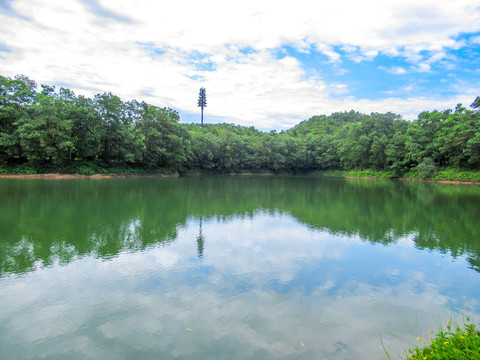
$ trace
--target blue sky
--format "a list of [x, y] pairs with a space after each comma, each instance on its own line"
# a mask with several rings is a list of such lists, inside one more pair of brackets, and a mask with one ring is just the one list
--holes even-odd
[[[389, 97], [393, 94], [398, 98], [407, 98], [413, 94], [417, 96], [424, 94], [432, 96], [451, 96], [456, 94], [455, 89], [446, 85], [463, 81], [470, 82], [470, 87], [475, 87], [475, 83], [480, 79], [478, 71], [480, 67], [480, 42], [475, 42], [478, 34], [463, 34], [456, 40], [467, 45], [457, 49], [442, 49], [445, 53], [441, 61], [432, 63], [428, 69], [419, 69], [404, 56], [394, 56], [381, 53], [370, 59], [360, 61], [356, 60], [356, 56], [362, 56], [358, 49], [348, 52], [338, 46], [332, 48], [339, 56], [341, 60], [332, 63], [327, 56], [312, 49], [310, 52], [306, 53], [287, 46], [277, 49], [278, 57], [290, 56], [295, 57], [300, 63], [307, 76], [317, 76], [329, 83], [343, 83], [348, 86], [350, 94], [358, 98], [365, 97], [369, 99], [376, 99]], [[434, 51], [420, 51], [417, 55], [426, 60], [436, 55]], [[342, 97], [341, 93], [336, 95]]]
[[26, 75], [42, 84], [67, 86], [77, 94], [88, 96], [110, 91], [126, 101], [133, 99], [176, 109], [180, 113], [182, 122], [199, 122], [200, 118], [196, 104], [200, 87], [206, 87], [208, 107], [205, 111], [205, 122], [225, 122], [257, 127], [263, 130], [286, 129], [311, 116], [354, 109], [365, 113], [393, 111], [412, 121], [423, 110], [454, 108], [458, 102], [468, 106], [480, 93], [480, 5], [477, 0], [383, 0], [319, 2], [297, 0], [294, 4], [282, 0], [246, 1], [235, 3], [216, 0], [163, 2], [140, 0], [0, 0], [0, 74], [4, 76]]

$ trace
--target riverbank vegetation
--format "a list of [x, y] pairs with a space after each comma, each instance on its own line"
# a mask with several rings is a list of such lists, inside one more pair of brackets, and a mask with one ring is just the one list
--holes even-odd
[[237, 172], [274, 172], [349, 171], [348, 176], [387, 177], [403, 177], [444, 180], [480, 181], [480, 98], [476, 99], [469, 110], [460, 104], [452, 110], [422, 112], [416, 120], [410, 122], [393, 113], [373, 113], [369, 115], [354, 111], [315, 116], [300, 123], [288, 131], [263, 132], [254, 128], [227, 124], [181, 124], [178, 113], [170, 108], [162, 108], [134, 100], [125, 102], [111, 93], [98, 94], [92, 98], [77, 96], [69, 89], [41, 85], [39, 91], [35, 82], [24, 76], [12, 78], [0, 76], [0, 173], [41, 173], [50, 172], [75, 173], [88, 175], [96, 173], [150, 174], [195, 171], [220, 173]]
[[[480, 359], [480, 332], [476, 329], [474, 324], [468, 319], [461, 327], [459, 324], [448, 322], [445, 330], [441, 330], [430, 339], [428, 345], [423, 347], [417, 346], [413, 349], [408, 350], [408, 355], [407, 359], [412, 359], [425, 360], [429, 359], [442, 360], [452, 359], [461, 360], [467, 360]], [[417, 341], [423, 341], [418, 336]], [[424, 344], [428, 340], [423, 340]], [[433, 333], [432, 329], [429, 333]]]

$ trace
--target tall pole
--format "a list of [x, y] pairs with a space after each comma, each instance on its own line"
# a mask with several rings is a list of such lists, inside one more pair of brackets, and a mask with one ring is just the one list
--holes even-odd
[[200, 88], [198, 103], [198, 107], [201, 107], [201, 125], [203, 125], [203, 113], [204, 107], [208, 106], [207, 105], [206, 96], [206, 91], [204, 87]]

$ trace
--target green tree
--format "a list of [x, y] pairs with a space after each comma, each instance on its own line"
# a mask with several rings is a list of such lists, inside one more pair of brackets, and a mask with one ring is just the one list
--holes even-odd
[[438, 143], [436, 145], [433, 141], [438, 134], [449, 112], [441, 112], [434, 110], [436, 111], [430, 112], [426, 111], [419, 114], [418, 119], [410, 123], [407, 132], [406, 148], [407, 152], [407, 158], [414, 164], [418, 164], [426, 158], [430, 158], [440, 164], [443, 162], [443, 158], [439, 150]]
[[467, 142], [467, 146], [466, 147], [465, 152], [468, 157], [468, 162], [472, 168], [479, 169], [480, 169], [480, 131], [479, 131], [477, 132], [476, 132], [474, 137]]
[[394, 122], [392, 129], [393, 135], [389, 138], [388, 143], [385, 148], [385, 158], [386, 170], [393, 171], [396, 176], [402, 176], [409, 168], [409, 164], [406, 159], [406, 150], [405, 146], [407, 135], [406, 135], [409, 124], [407, 121], [399, 120]]
[[134, 156], [129, 148], [133, 141], [133, 133], [131, 132], [130, 119], [126, 117], [125, 109], [125, 105], [119, 97], [109, 93], [94, 96], [95, 107], [99, 114], [101, 119], [100, 138], [101, 147], [100, 158], [106, 163], [111, 163], [113, 162], [122, 164], [128, 161], [133, 161]]
[[472, 111], [465, 108], [459, 104], [454, 113], [449, 113], [432, 142], [438, 150], [439, 155], [438, 157], [440, 165], [456, 167], [457, 168], [466, 167], [468, 164], [468, 155], [465, 151], [468, 141], [474, 137], [479, 119], [477, 115]]
[[36, 103], [28, 107], [27, 113], [15, 123], [18, 127], [16, 131], [19, 139], [22, 150], [25, 156], [30, 163], [38, 165], [48, 163], [55, 165], [59, 167], [71, 158], [71, 154], [73, 149], [73, 144], [71, 140], [71, 121], [62, 119], [61, 114], [64, 103], [54, 97], [54, 87], [44, 86], [42, 92], [37, 95]]
[[72, 101], [68, 101], [64, 109], [64, 119], [69, 119], [72, 123], [72, 141], [74, 145], [74, 153], [73, 158], [80, 158], [78, 159], [93, 161], [100, 155], [101, 145], [102, 125], [102, 120], [97, 110], [96, 110], [94, 100], [80, 96]]
[[20, 144], [20, 140], [17, 133], [17, 122], [22, 118], [27, 116], [27, 108], [35, 102], [36, 92], [36, 83], [25, 76], [18, 75], [13, 79], [6, 77], [0, 76], [0, 162], [4, 162], [11, 163], [20, 162], [25, 158]]

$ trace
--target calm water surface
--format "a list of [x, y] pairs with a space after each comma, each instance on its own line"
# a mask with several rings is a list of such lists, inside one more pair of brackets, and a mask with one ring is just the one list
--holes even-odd
[[192, 177], [175, 179], [33, 180], [0, 179], [0, 359], [385, 359], [382, 342], [394, 359], [406, 348], [417, 344], [416, 336], [428, 339], [430, 329], [436, 329], [452, 317], [461, 323], [466, 315], [480, 322], [480, 187], [355, 180], [313, 177]]

